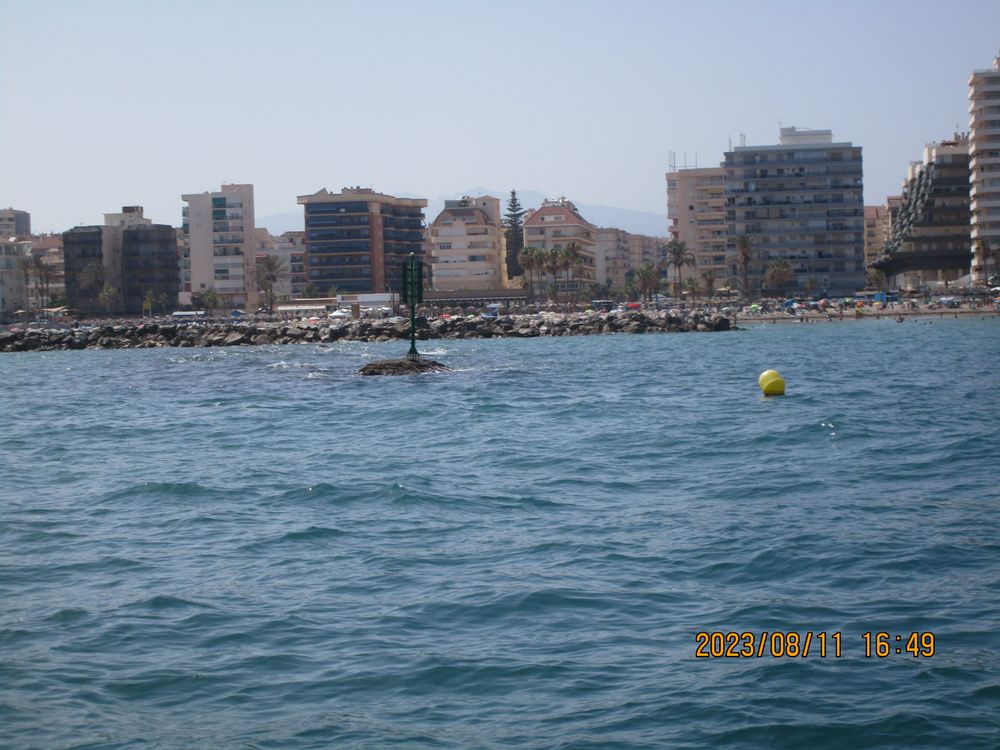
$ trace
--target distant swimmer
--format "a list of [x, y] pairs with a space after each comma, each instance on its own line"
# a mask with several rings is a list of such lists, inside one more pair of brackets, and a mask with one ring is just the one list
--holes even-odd
[[904, 317], [901, 315], [897, 315], [895, 319], [897, 323], [901, 323], [904, 322]]

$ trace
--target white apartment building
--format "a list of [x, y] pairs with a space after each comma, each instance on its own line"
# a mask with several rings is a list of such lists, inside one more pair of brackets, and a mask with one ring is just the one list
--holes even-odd
[[[969, 152], [970, 157], [971, 237], [973, 254], [978, 240], [984, 240], [993, 251], [1000, 249], [1000, 55], [994, 59], [992, 69], [974, 71], [969, 80], [970, 117]], [[973, 279], [984, 281], [988, 272], [978, 253], [973, 260]], [[995, 259], [989, 266], [988, 273], [995, 273], [998, 267]]]
[[481, 290], [502, 288], [506, 241], [500, 211], [500, 199], [491, 196], [463, 197], [458, 200], [447, 200], [444, 208], [429, 227], [434, 291]]
[[192, 294], [197, 294], [212, 290], [226, 301], [227, 306], [256, 309], [260, 301], [256, 285], [255, 261], [256, 245], [253, 184], [224, 184], [219, 191], [181, 195], [186, 204], [182, 213], [183, 225], [182, 230], [188, 237], [190, 277], [180, 295], [181, 304], [190, 304]]
[[725, 178], [725, 169], [721, 167], [684, 169], [667, 173], [667, 202], [671, 236], [683, 242], [695, 257], [696, 265], [692, 267], [686, 266], [682, 267], [682, 279], [693, 278], [701, 285], [704, 272], [714, 272], [716, 287], [721, 287], [726, 275], [726, 248], [727, 236]]

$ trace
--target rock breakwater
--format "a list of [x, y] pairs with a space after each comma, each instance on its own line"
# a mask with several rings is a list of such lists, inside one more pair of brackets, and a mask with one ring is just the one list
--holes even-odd
[[[45, 328], [0, 332], [0, 352], [171, 347], [216, 347], [352, 341], [378, 342], [409, 338], [409, 322], [382, 320], [337, 321], [312, 323], [262, 322], [228, 322], [185, 324], [143, 323], [55, 329]], [[730, 318], [717, 314], [690, 313], [682, 315], [664, 311], [618, 314], [569, 314], [545, 313], [505, 316], [494, 320], [481, 317], [418, 318], [417, 338], [421, 340], [479, 338], [521, 338], [610, 334], [618, 333], [635, 334], [698, 331], [706, 332], [731, 330], [736, 327]]]

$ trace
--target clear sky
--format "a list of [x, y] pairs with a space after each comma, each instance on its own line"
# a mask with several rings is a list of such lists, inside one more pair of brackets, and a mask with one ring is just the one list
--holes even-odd
[[776, 144], [779, 125], [833, 129], [835, 138], [864, 146], [865, 203], [878, 203], [898, 190], [908, 162], [921, 158], [923, 145], [968, 128], [967, 82], [972, 69], [989, 68], [1000, 47], [1000, 1], [970, 0], [954, 5], [918, 0], [739, 0], [618, 0], [528, 1], [444, 0], [104, 1], [0, 0], [0, 205], [30, 211], [35, 232], [103, 222], [102, 214], [136, 203], [156, 222], [179, 225], [183, 193], [217, 190], [224, 181], [254, 183], [257, 216], [297, 210], [296, 195], [353, 185], [434, 198], [480, 186], [534, 190], [587, 203], [665, 213], [665, 174], [671, 150], [680, 165], [716, 166], [743, 132], [748, 145]]

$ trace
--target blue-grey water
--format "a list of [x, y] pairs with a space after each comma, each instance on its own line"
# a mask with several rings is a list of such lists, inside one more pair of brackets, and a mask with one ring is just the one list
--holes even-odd
[[[403, 355], [407, 343], [0, 354], [0, 746], [7, 748], [994, 748], [1000, 746], [1000, 320], [928, 320], [759, 325], [734, 333], [425, 342], [423, 350], [457, 371], [413, 378], [360, 378], [352, 373], [370, 358]], [[842, 633], [842, 656], [788, 658], [695, 658], [698, 631]], [[902, 654], [866, 658], [862, 633], [934, 633], [934, 656]], [[762, 398], [756, 376], [767, 367], [780, 370], [788, 385], [785, 397]]]

